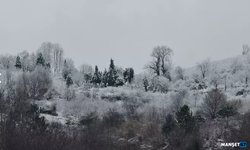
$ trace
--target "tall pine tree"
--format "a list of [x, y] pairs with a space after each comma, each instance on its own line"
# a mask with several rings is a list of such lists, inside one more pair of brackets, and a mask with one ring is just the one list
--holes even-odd
[[115, 86], [116, 81], [118, 77], [117, 71], [114, 64], [114, 60], [112, 58], [110, 61], [110, 65], [108, 73], [108, 79], [107, 83], [108, 81], [108, 86]]
[[95, 84], [100, 84], [102, 80], [101, 73], [98, 68], [98, 66], [95, 66], [95, 70], [94, 74], [92, 78], [92, 81], [91, 82]]
[[20, 61], [20, 56], [17, 56], [16, 61], [15, 67], [18, 69], [21, 69], [22, 68], [21, 59]]

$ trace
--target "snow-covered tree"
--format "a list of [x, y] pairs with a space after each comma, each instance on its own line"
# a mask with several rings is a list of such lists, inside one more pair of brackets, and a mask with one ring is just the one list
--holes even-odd
[[5, 69], [9, 69], [14, 68], [15, 64], [15, 58], [17, 58], [11, 55], [7, 54], [8, 55], [1, 55], [0, 58], [0, 63], [3, 67]]
[[182, 67], [178, 66], [178, 68], [177, 66], [175, 70], [176, 78], [177, 80], [182, 79], [180, 80], [184, 80], [184, 69]]
[[92, 67], [93, 66], [89, 66], [91, 65], [84, 63], [86, 64], [82, 64], [80, 68], [80, 73], [81, 73], [83, 78], [85, 82], [85, 83], [89, 83], [90, 82], [92, 78], [92, 73], [93, 75], [94, 71]]
[[241, 63], [238, 59], [234, 59], [230, 67], [232, 72], [232, 74], [236, 74], [240, 72], [239, 71], [243, 69], [243, 66], [242, 61]]
[[114, 86], [118, 77], [119, 77], [116, 69], [114, 64], [114, 60], [112, 58], [110, 61], [110, 65], [108, 73], [108, 86]]
[[76, 70], [74, 66], [74, 61], [71, 59], [65, 59], [64, 62], [64, 66], [62, 72], [63, 77], [66, 81], [68, 75], [72, 75], [71, 76], [76, 72]]
[[170, 74], [172, 67], [172, 62], [171, 58], [173, 54], [173, 50], [166, 46], [158, 46], [154, 48], [151, 54], [151, 56], [153, 59], [147, 66], [146, 64], [146, 68], [153, 70], [156, 75], [158, 76], [162, 75], [167, 78], [171, 81], [171, 74]]
[[107, 86], [108, 80], [108, 73], [106, 69], [105, 67], [105, 69], [102, 76], [102, 82], [105, 88]]
[[213, 85], [217, 91], [219, 85], [222, 83], [222, 77], [220, 73], [219, 72], [215, 66], [214, 68], [212, 68], [210, 73], [209, 80], [210, 85]]
[[164, 77], [160, 76], [156, 76], [154, 77], [150, 80], [150, 84], [149, 85], [148, 90], [155, 92], [167, 93], [169, 90], [169, 88], [170, 84], [168, 79]]
[[61, 46], [59, 46], [61, 45], [56, 43], [54, 44], [50, 42], [44, 42], [37, 51], [38, 53], [42, 53], [42, 54], [44, 58], [45, 62], [50, 62], [52, 72], [56, 73], [60, 73], [63, 68], [63, 50]]
[[201, 62], [197, 63], [196, 68], [197, 66], [197, 69], [201, 72], [202, 78], [205, 78], [207, 75], [209, 71], [210, 67], [210, 58], [208, 58], [206, 59]]

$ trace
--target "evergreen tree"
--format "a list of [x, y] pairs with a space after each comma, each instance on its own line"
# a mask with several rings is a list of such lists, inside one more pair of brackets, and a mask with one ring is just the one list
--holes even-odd
[[95, 84], [100, 84], [101, 82], [102, 77], [101, 79], [101, 73], [98, 68], [98, 66], [95, 66], [95, 70], [94, 74], [92, 78], [92, 81], [91, 82]]
[[40, 65], [45, 66], [45, 61], [43, 57], [42, 53], [39, 53], [37, 58], [36, 65]]
[[65, 80], [67, 80], [67, 76], [70, 74], [69, 69], [67, 63], [66, 59], [65, 61], [64, 59], [64, 66], [62, 71], [62, 75]]
[[68, 87], [73, 84], [73, 81], [70, 74], [68, 75], [67, 75], [66, 79], [66, 83], [67, 87]]
[[108, 79], [108, 73], [106, 69], [105, 67], [105, 69], [102, 76], [102, 82], [104, 85], [104, 87], [107, 87]]
[[148, 91], [149, 82], [148, 81], [146, 77], [144, 77], [143, 81], [143, 85], [146, 92]]
[[133, 78], [134, 78], [134, 72], [133, 68], [126, 68], [123, 74], [125, 82], [131, 83]]
[[179, 127], [185, 131], [186, 133], [188, 132], [192, 132], [194, 128], [194, 118], [192, 114], [192, 113], [187, 105], [184, 105], [184, 106], [180, 108], [180, 110], [176, 112], [176, 115]]
[[111, 57], [110, 64], [109, 69], [110, 69], [114, 70], [115, 68], [114, 61]]
[[114, 65], [114, 60], [111, 59], [110, 62], [110, 66], [108, 74], [108, 79], [107, 83], [108, 81], [108, 86], [115, 86], [116, 81], [118, 77], [117, 71]]
[[227, 118], [231, 116], [236, 115], [238, 113], [237, 110], [233, 105], [229, 104], [226, 104], [223, 106], [222, 107], [218, 112], [218, 115], [222, 117], [223, 118]]
[[22, 67], [21, 61], [19, 56], [17, 56], [16, 61], [15, 67], [18, 69], [21, 69]]

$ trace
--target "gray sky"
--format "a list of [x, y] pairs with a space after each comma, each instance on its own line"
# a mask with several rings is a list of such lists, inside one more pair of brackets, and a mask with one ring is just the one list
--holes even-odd
[[115, 64], [124, 67], [133, 67], [137, 73], [142, 71], [144, 66], [150, 59], [150, 54], [154, 46], [161, 45], [166, 45], [174, 50], [173, 61], [175, 65], [179, 65], [185, 67], [192, 67], [197, 62], [207, 57], [211, 57], [212, 60], [217, 60], [241, 54], [243, 44], [250, 44], [250, 0], [151, 0], [46, 0], [0, 0], [0, 53], [6, 53], [15, 54], [24, 50], [32, 51], [36, 51], [44, 41], [48, 41], [61, 44], [65, 52], [65, 56], [72, 58], [74, 60], [77, 67], [84, 62], [94, 65], [98, 65], [101, 70], [108, 66], [111, 57], [115, 60]]

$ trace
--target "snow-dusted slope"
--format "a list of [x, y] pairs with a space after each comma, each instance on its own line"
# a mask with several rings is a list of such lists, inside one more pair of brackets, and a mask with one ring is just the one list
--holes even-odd
[[[219, 70], [223, 70], [228, 71], [230, 70], [230, 67], [234, 61], [234, 60], [238, 60], [239, 63], [243, 63], [247, 61], [247, 59], [250, 55], [250, 54], [246, 55], [240, 55], [233, 57], [220, 60], [216, 61], [211, 61], [211, 66], [217, 66], [215, 67]], [[185, 72], [186, 76], [191, 76], [192, 74], [197, 72], [197, 70], [196, 66], [193, 67], [185, 69]]]

